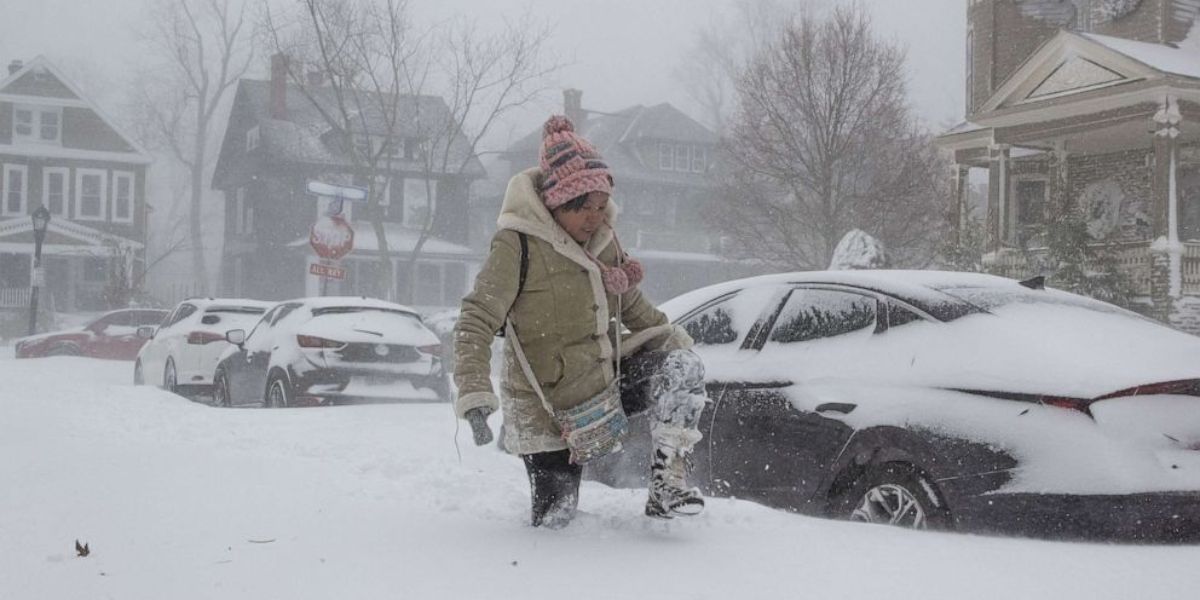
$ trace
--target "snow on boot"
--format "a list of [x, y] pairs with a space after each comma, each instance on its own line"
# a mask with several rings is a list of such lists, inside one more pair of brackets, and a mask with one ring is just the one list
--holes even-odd
[[569, 450], [522, 455], [531, 484], [531, 525], [535, 527], [545, 527], [551, 529], [559, 529], [565, 527], [574, 518], [578, 502], [578, 493], [583, 467], [569, 463]]
[[651, 393], [654, 399], [651, 427], [653, 450], [648, 498], [645, 511], [647, 516], [665, 518], [698, 514], [704, 509], [704, 500], [697, 488], [688, 486], [687, 479], [691, 466], [690, 453], [702, 436], [698, 429], [699, 418], [708, 399], [703, 394], [704, 369], [699, 357], [689, 350], [677, 350], [671, 352], [651, 381]]
[[648, 499], [645, 508], [645, 514], [651, 517], [669, 519], [678, 516], [690, 516], [699, 514], [704, 508], [704, 500], [698, 488], [687, 486], [686, 478], [691, 466], [689, 458], [664, 448], [656, 448], [652, 460]]

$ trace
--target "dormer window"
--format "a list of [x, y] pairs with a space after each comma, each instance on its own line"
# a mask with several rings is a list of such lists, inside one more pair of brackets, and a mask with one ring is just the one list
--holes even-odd
[[658, 144], [659, 170], [685, 172], [702, 173], [707, 170], [707, 149], [702, 146], [682, 144], [673, 144], [662, 142]]
[[25, 142], [51, 144], [61, 144], [62, 115], [61, 108], [40, 107], [25, 105], [17, 105], [13, 112], [13, 133], [15, 142]]

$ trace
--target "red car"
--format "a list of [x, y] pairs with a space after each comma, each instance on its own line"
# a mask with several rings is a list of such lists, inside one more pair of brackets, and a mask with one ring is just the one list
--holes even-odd
[[106, 313], [82, 327], [21, 338], [15, 344], [15, 358], [31, 358], [51, 356], [81, 356], [119, 360], [133, 360], [146, 340], [137, 336], [137, 328], [144, 325], [158, 325], [166, 316], [168, 311], [153, 309], [123, 309]]

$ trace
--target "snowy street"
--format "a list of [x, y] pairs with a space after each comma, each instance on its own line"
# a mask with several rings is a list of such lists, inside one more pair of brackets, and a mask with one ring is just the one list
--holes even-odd
[[[1200, 548], [1073, 544], [906, 531], [796, 516], [733, 500], [712, 500], [706, 513], [692, 521], [656, 522], [641, 516], [645, 491], [614, 490], [586, 481], [582, 493], [583, 516], [561, 532], [528, 528], [528, 491], [521, 463], [490, 448], [475, 448], [465, 425], [456, 433], [461, 462], [455, 452], [455, 423], [448, 405], [383, 405], [284, 410], [216, 409], [153, 389], [132, 387], [130, 363], [76, 358], [13, 360], [7, 347], [1, 357], [0, 468], [0, 597], [5, 598], [540, 598], [950, 598], [1181, 598], [1195, 594]], [[75, 557], [74, 540], [90, 544], [90, 557]]]

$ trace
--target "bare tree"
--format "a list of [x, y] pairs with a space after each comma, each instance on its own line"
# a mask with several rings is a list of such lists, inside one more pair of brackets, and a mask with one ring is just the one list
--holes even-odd
[[150, 29], [141, 37], [160, 62], [138, 79], [136, 102], [148, 126], [140, 128], [149, 146], [163, 148], [187, 169], [189, 182], [188, 228], [193, 270], [202, 294], [207, 292], [209, 274], [206, 262], [202, 215], [206, 179], [214, 150], [213, 137], [220, 134], [218, 112], [232, 87], [246, 72], [253, 59], [252, 32], [246, 18], [246, 5], [236, 0], [161, 0], [151, 6]]
[[780, 26], [800, 12], [814, 14], [824, 8], [830, 0], [804, 0], [799, 5], [785, 4], [777, 0], [739, 0], [732, 5], [732, 13], [725, 11], [712, 13], [708, 24], [696, 32], [684, 56], [673, 70], [673, 76], [701, 112], [703, 122], [720, 135], [725, 135], [726, 124], [736, 107], [736, 81], [739, 73], [767, 41], [777, 37]]
[[[437, 181], [480, 167], [476, 158], [478, 143], [502, 115], [526, 103], [543, 90], [540, 82], [553, 67], [542, 67], [540, 52], [547, 36], [545, 30], [511, 26], [498, 35], [481, 34], [473, 23], [462, 21], [418, 29], [410, 17], [406, 0], [302, 0], [303, 11], [282, 17], [266, 10], [263, 31], [271, 50], [288, 55], [288, 76], [334, 133], [357, 181], [368, 188], [368, 213], [379, 251], [379, 276], [382, 289], [392, 299], [400, 282], [401, 301], [412, 301], [412, 281], [393, 282], [393, 256], [383, 221], [390, 176], [398, 172], [423, 182], [425, 207], [404, 207], [413, 212], [416, 238], [408, 257], [410, 277], [415, 277], [415, 266], [436, 225]], [[320, 86], [308, 85], [309, 68], [325, 78]]]
[[783, 29], [776, 40], [756, 55], [736, 81], [738, 108], [723, 146], [723, 170], [719, 176], [722, 200], [713, 204], [709, 213], [717, 229], [730, 238], [732, 255], [756, 258], [784, 268], [826, 268], [839, 239], [850, 229], [859, 228], [884, 242], [895, 264], [924, 267], [934, 255], [942, 221], [938, 200], [945, 169], [927, 134], [921, 130], [908, 107], [903, 77], [904, 55], [898, 47], [877, 39], [861, 6], [838, 7], [826, 16], [798, 15]]
[[[437, 31], [437, 59], [431, 66], [431, 86], [415, 86], [409, 92], [416, 95], [424, 87], [434, 89], [446, 102], [449, 112], [441, 119], [417, 119], [423, 126], [422, 137], [425, 141], [419, 153], [427, 199], [431, 202], [434, 197], [433, 183], [439, 174], [462, 174], [476, 164], [479, 144], [504, 115], [529, 103], [545, 90], [546, 77], [560, 66], [543, 61], [541, 55], [549, 34], [549, 28], [528, 26], [529, 19], [519, 19], [525, 26], [508, 24], [499, 34], [483, 34], [473, 21], [460, 20], [449, 23]], [[436, 214], [431, 205], [423, 214], [418, 237], [409, 261], [406, 301], [411, 301], [411, 292], [415, 289], [416, 265], [422, 250], [434, 230]]]

